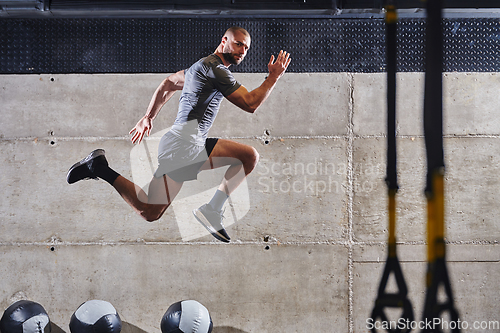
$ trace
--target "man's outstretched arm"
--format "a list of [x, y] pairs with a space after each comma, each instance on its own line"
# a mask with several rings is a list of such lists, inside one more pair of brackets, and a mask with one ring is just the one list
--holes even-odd
[[279, 79], [285, 72], [291, 60], [289, 57], [291, 55], [284, 51], [280, 51], [275, 63], [273, 54], [268, 64], [269, 74], [265, 81], [257, 88], [249, 92], [247, 90], [243, 85], [227, 97], [229, 101], [244, 110], [251, 113], [255, 112], [260, 107], [270, 94]]
[[163, 106], [174, 94], [178, 90], [182, 90], [185, 78], [184, 73], [184, 69], [167, 77], [158, 87], [152, 97], [146, 113], [129, 133], [133, 135], [131, 139], [132, 143], [140, 143], [145, 135], [149, 136], [153, 127], [152, 122], [158, 114]]

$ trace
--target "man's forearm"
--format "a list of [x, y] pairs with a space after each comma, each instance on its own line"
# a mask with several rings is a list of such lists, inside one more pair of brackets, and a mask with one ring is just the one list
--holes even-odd
[[167, 90], [168, 87], [163, 82], [157, 89], [153, 95], [149, 105], [145, 116], [151, 119], [154, 119], [160, 111], [163, 106], [174, 94], [176, 90]]
[[268, 76], [264, 82], [257, 88], [249, 92], [247, 96], [247, 103], [251, 109], [255, 111], [259, 107], [262, 105], [269, 96], [274, 88], [278, 80], [279, 79], [271, 76]]
[[183, 86], [184, 82], [184, 77], [183, 70], [167, 77], [159, 86], [154, 93], [146, 113], [146, 117], [153, 119], [157, 116], [161, 109], [175, 93], [177, 90], [181, 90]]

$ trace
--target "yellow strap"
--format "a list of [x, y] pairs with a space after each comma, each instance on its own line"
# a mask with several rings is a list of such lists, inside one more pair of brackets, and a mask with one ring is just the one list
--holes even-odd
[[433, 192], [427, 197], [428, 213], [427, 237], [428, 241], [428, 262], [433, 263], [438, 258], [444, 258], [445, 254], [444, 233], [444, 177], [443, 172], [435, 172], [432, 179], [433, 185]]
[[444, 175], [441, 173], [436, 173], [434, 178], [435, 200], [436, 205], [435, 210], [436, 217], [435, 234], [435, 244], [436, 258], [444, 258], [445, 254], [444, 238], [445, 216], [445, 211], [444, 188]]
[[386, 8], [386, 13], [385, 20], [386, 18], [386, 23], [390, 24], [392, 23], [396, 23], [398, 18], [397, 16], [396, 9], [394, 5], [387, 5]]

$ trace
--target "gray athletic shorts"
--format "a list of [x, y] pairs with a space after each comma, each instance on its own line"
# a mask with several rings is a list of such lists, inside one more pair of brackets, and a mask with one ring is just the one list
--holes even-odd
[[218, 140], [217, 138], [207, 138], [204, 146], [197, 145], [180, 138], [168, 131], [160, 140], [158, 151], [158, 161], [159, 165], [154, 175], [155, 177], [159, 178], [166, 174], [175, 181], [182, 182], [196, 179], [202, 165], [206, 162]]

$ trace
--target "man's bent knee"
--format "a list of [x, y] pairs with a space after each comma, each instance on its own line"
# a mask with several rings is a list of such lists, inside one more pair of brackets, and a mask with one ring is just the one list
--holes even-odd
[[248, 174], [252, 171], [253, 171], [257, 164], [259, 160], [260, 156], [257, 150], [253, 147], [252, 146], [249, 154], [248, 154], [245, 165], [245, 173]]

